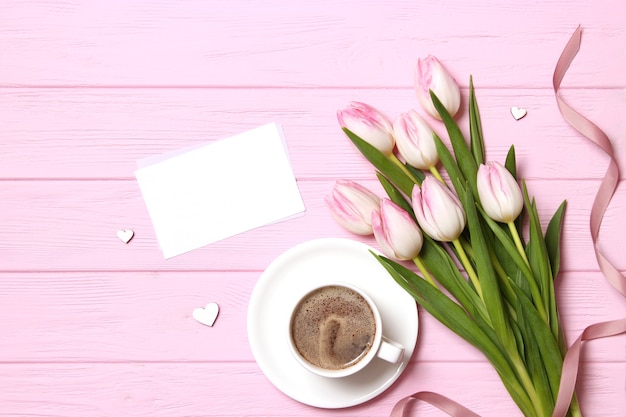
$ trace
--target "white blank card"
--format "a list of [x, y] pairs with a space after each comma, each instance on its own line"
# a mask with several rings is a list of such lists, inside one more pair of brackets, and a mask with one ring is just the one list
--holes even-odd
[[158, 157], [152, 157], [138, 163], [139, 168], [135, 173], [165, 259], [170, 258], [243, 232], [288, 218], [303, 212], [305, 208], [294, 177], [281, 128], [277, 123], [271, 123], [237, 135], [186, 151], [180, 151]]

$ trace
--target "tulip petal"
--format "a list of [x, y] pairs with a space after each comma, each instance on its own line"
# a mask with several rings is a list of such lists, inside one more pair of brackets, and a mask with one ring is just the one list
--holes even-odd
[[375, 108], [365, 103], [357, 102], [351, 102], [348, 107], [337, 112], [337, 118], [341, 126], [349, 130], [378, 149], [381, 152], [386, 155], [390, 155], [393, 151], [395, 144], [395, 140], [392, 134], [392, 124], [384, 114]]
[[483, 208], [488, 215], [493, 219], [500, 222], [508, 223], [516, 219], [519, 215], [523, 207], [523, 197], [520, 188], [512, 174], [503, 166], [496, 162], [491, 162], [487, 164], [481, 164], [478, 170], [477, 177], [477, 187], [480, 201]]
[[465, 214], [458, 198], [444, 185], [436, 179], [432, 177], [427, 177], [422, 184], [422, 189], [415, 188], [412, 194], [414, 211], [419, 224], [426, 233], [434, 239], [441, 241], [452, 241], [458, 238], [465, 226]]
[[372, 223], [374, 235], [381, 249], [387, 256], [401, 260], [407, 260], [414, 259], [419, 253], [421, 249], [423, 241], [420, 229], [409, 214], [409, 213], [387, 198], [382, 198], [380, 205], [380, 211], [376, 211], [372, 213]]
[[428, 170], [436, 165], [439, 159], [433, 136], [433, 130], [416, 111], [412, 110], [407, 113], [404, 113], [397, 117], [393, 124], [393, 130], [396, 143], [399, 152], [407, 163], [416, 168], [424, 170]]
[[438, 60], [437, 58], [431, 55], [423, 59], [418, 60], [415, 72], [415, 90], [417, 98], [424, 110], [437, 119], [441, 120], [440, 113], [433, 104], [430, 94], [431, 90], [439, 98], [452, 117], [458, 112], [460, 105], [460, 90], [457, 83]]
[[346, 180], [339, 180], [336, 183], [330, 195], [325, 198], [326, 205], [335, 221], [347, 230], [353, 233], [361, 235], [367, 235], [372, 234], [372, 227], [371, 222], [372, 212], [378, 209], [379, 205], [379, 198], [373, 193], [366, 188], [355, 182]]

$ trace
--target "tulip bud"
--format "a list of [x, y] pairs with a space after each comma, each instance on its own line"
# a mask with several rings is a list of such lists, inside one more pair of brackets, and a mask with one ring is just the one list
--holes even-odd
[[489, 217], [499, 222], [508, 223], [516, 219], [520, 214], [523, 207], [523, 199], [520, 187], [511, 173], [503, 166], [497, 162], [491, 162], [485, 165], [481, 164], [479, 167], [477, 177], [477, 185], [480, 201], [483, 208]]
[[456, 240], [460, 235], [465, 227], [466, 221], [465, 213], [461, 204], [457, 196], [441, 182], [433, 177], [429, 176], [423, 180], [421, 187], [414, 186], [412, 194], [412, 204], [417, 220], [423, 231], [435, 240], [448, 242]]
[[395, 141], [392, 132], [392, 125], [388, 118], [382, 113], [373, 107], [364, 103], [356, 102], [351, 102], [349, 107], [336, 113], [340, 125], [353, 133], [376, 148], [382, 153], [388, 156], [392, 153], [395, 145]]
[[420, 229], [410, 215], [403, 209], [390, 200], [382, 197], [380, 205], [380, 210], [372, 212], [372, 223], [374, 235], [383, 253], [388, 256], [400, 260], [410, 260], [416, 258], [422, 247], [423, 241], [423, 237]]
[[402, 114], [396, 118], [393, 124], [393, 131], [397, 146], [399, 152], [407, 163], [416, 168], [423, 170], [428, 170], [436, 165], [439, 159], [433, 135], [434, 133], [432, 129], [416, 111], [412, 110], [407, 113]]
[[441, 64], [435, 56], [429, 56], [423, 60], [419, 59], [416, 67], [415, 76], [415, 89], [417, 97], [424, 110], [437, 119], [441, 119], [441, 117], [435, 108], [430, 93], [431, 89], [453, 118], [458, 111], [460, 106], [460, 91], [457, 83]]
[[361, 235], [368, 235], [373, 233], [371, 221], [372, 217], [372, 212], [379, 209], [379, 197], [364, 187], [352, 181], [346, 180], [338, 180], [335, 185], [330, 196], [325, 197], [325, 201], [334, 220], [347, 230], [353, 233]]

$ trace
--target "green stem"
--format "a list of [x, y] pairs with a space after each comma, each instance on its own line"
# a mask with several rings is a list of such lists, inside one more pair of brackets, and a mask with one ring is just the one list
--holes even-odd
[[418, 256], [412, 260], [418, 268], [422, 273], [426, 281], [428, 281], [433, 287], [438, 288], [431, 275], [427, 269], [423, 262], [419, 256]]
[[[538, 312], [545, 323], [549, 325], [550, 321], [547, 312], [546, 307], [543, 302], [543, 299], [540, 292], [536, 282], [534, 279], [528, 279], [533, 300]], [[516, 227], [513, 221], [507, 223], [508, 225], [518, 251], [527, 265], [530, 267], [530, 264], [527, 257], [518, 232]]]
[[433, 176], [442, 183], [445, 184], [445, 183], [439, 171], [436, 167], [437, 166], [433, 166], [429, 169]]
[[397, 165], [414, 183], [419, 184], [419, 182], [415, 177], [406, 167], [393, 153], [389, 155], [389, 159]]
[[[503, 286], [504, 294], [506, 299], [511, 305], [514, 304], [514, 300], [517, 298], [511, 286], [508, 275], [502, 266], [499, 260], [493, 251], [490, 251], [490, 257], [495, 271], [501, 282]], [[466, 252], [469, 257], [470, 258], [475, 260], [475, 256], [473, 252], [473, 249], [467, 240], [460, 237], [459, 240]]]
[[530, 266], [528, 259], [526, 255], [525, 250], [522, 243], [518, 232], [514, 222], [512, 221], [507, 223], [509, 227], [511, 234], [513, 238], [518, 251], [524, 260], [526, 264]]
[[[494, 268], [503, 281], [507, 281], [504, 283], [505, 287], [504, 295], [507, 302], [506, 304], [510, 314], [513, 320], [517, 320], [515, 311], [512, 307], [515, 296], [514, 292], [511, 288], [506, 274], [499, 262], [495, 256], [495, 254], [491, 253], [492, 262], [494, 263]], [[476, 261], [475, 256], [473, 249], [471, 245], [463, 236], [459, 237], [459, 241], [466, 252], [470, 260]], [[483, 315], [486, 322], [490, 322], [490, 318], [487, 317], [486, 311]]]
[[472, 266], [461, 244], [457, 238], [452, 243], [456, 249], [461, 262], [463, 265], [467, 273], [469, 278], [474, 286], [480, 298], [484, 302], [482, 291], [477, 275]]

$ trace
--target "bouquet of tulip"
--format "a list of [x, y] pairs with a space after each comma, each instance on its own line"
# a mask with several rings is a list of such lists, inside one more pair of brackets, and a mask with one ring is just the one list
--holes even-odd
[[[502, 163], [486, 161], [479, 112], [471, 76], [469, 104], [469, 142], [454, 118], [460, 106], [459, 86], [434, 56], [418, 61], [415, 83], [416, 94], [423, 110], [444, 124], [449, 137], [451, 151], [419, 113], [413, 110], [400, 115], [392, 122], [376, 108], [363, 103], [354, 103], [338, 113], [338, 120], [344, 131], [364, 157], [372, 163], [387, 196], [381, 198], [361, 185], [349, 180], [339, 180], [325, 201], [336, 221], [350, 231], [362, 235], [373, 234], [384, 256], [374, 255], [394, 279], [431, 315], [482, 352], [494, 367], [512, 398], [526, 417], [550, 417], [555, 407], [566, 349], [555, 296], [554, 279], [559, 271], [561, 230], [565, 201], [558, 209], [543, 232], [535, 202], [530, 196], [523, 180], [518, 183], [514, 146]], [[575, 395], [570, 402], [569, 416], [582, 416]], [[438, 165], [448, 174], [443, 176]]]

